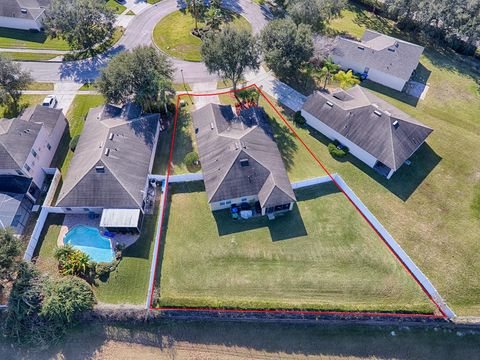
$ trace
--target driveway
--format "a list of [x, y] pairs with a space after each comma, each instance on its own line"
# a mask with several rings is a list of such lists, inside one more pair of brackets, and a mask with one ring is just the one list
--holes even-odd
[[[123, 36], [113, 48], [104, 54], [90, 59], [72, 62], [21, 62], [22, 68], [31, 72], [35, 81], [45, 81], [50, 82], [67, 81], [84, 82], [94, 80], [99, 74], [99, 69], [107, 64], [110, 57], [122, 51], [129, 50], [142, 45], [148, 46], [153, 44], [152, 39], [153, 30], [158, 21], [172, 12], [184, 6], [183, 0], [164, 0], [154, 6], [146, 7], [132, 19]], [[248, 0], [224, 0], [223, 5], [245, 17], [251, 24], [253, 33], [257, 34], [267, 23], [269, 14], [265, 13], [264, 9]], [[216, 81], [218, 76], [209, 74], [204, 64], [184, 61], [171, 58], [176, 70], [174, 78], [174, 82], [182, 82], [181, 68], [182, 69], [185, 82], [191, 83]]]

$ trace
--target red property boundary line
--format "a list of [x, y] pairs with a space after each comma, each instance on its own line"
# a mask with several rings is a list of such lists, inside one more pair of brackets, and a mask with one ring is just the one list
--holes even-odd
[[[167, 173], [165, 185], [163, 209], [160, 224], [160, 229], [157, 241], [159, 242], [156, 256], [157, 260], [154, 272], [152, 288], [150, 298], [149, 310], [168, 311], [184, 311], [236, 313], [272, 313], [276, 314], [321, 315], [356, 316], [367, 317], [411, 317], [437, 319], [447, 319], [448, 317], [430, 294], [397, 254], [350, 197], [343, 189], [323, 164], [312, 151], [304, 142], [284, 117], [256, 84], [251, 85], [235, 90], [229, 90], [213, 93], [208, 93], [200, 94], [190, 93], [177, 95], [176, 108], [172, 135]], [[153, 307], [153, 296], [155, 288], [155, 283], [157, 275], [158, 260], [158, 256], [161, 246], [161, 239], [167, 203], [169, 180], [171, 173], [171, 168], [180, 101], [182, 97], [187, 96], [203, 97], [229, 94], [250, 88], [255, 88], [295, 136], [307, 150], [317, 163], [325, 172], [338, 189], [339, 189], [387, 247], [389, 250], [420, 287], [442, 315], [412, 313], [364, 312], [342, 311], [324, 311], [257, 309], [228, 309], [220, 308], [180, 307]]]

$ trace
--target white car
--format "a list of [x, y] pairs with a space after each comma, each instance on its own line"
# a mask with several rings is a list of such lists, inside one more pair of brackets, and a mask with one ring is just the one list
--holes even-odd
[[58, 102], [57, 97], [53, 95], [49, 95], [43, 100], [42, 105], [42, 106], [50, 108], [54, 108], [57, 106]]

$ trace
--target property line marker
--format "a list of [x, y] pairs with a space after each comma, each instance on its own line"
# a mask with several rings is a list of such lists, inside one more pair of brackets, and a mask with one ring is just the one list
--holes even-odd
[[304, 142], [284, 117], [256, 84], [251, 85], [235, 90], [229, 90], [212, 93], [206, 93], [198, 94], [190, 93], [190, 96], [195, 97], [215, 96], [233, 93], [252, 88], [256, 89], [274, 111], [282, 120], [289, 129], [307, 150], [317, 163], [330, 178], [335, 185], [344, 195], [362, 217], [369, 225], [407, 272], [416, 282], [442, 315], [414, 313], [362, 312], [348, 311], [320, 311], [298, 310], [264, 309], [236, 309], [214, 308], [182, 307], [153, 307], [153, 295], [155, 290], [155, 286], [158, 264], [158, 254], [162, 245], [161, 240], [163, 229], [163, 224], [167, 203], [169, 180], [171, 172], [174, 144], [179, 110], [180, 99], [188, 94], [181, 94], [177, 95], [176, 108], [174, 119], [173, 134], [172, 132], [170, 151], [164, 194], [164, 201], [162, 214], [160, 222], [160, 229], [157, 241], [159, 241], [158, 251], [155, 255], [156, 263], [153, 280], [153, 284], [150, 296], [150, 310], [165, 311], [189, 311], [227, 313], [264, 313], [287, 314], [310, 315], [328, 315], [374, 317], [412, 317], [436, 319], [447, 319], [448, 317], [441, 308], [439, 304], [435, 301], [425, 288], [383, 237], [334, 178], [324, 165]]

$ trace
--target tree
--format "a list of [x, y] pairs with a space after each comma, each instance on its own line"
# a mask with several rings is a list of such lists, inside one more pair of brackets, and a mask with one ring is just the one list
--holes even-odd
[[12, 274], [15, 270], [17, 262], [16, 259], [20, 254], [22, 245], [20, 240], [16, 237], [14, 235], [11, 229], [0, 229], [0, 280], [5, 278], [10, 279]]
[[302, 65], [308, 61], [313, 54], [313, 48], [312, 35], [309, 26], [303, 24], [297, 25], [290, 19], [280, 19], [269, 22], [265, 28], [261, 31], [261, 44], [264, 54], [264, 59], [269, 68], [273, 70], [278, 77], [285, 78], [289, 78], [297, 74]]
[[95, 301], [94, 295], [90, 287], [81, 279], [69, 277], [54, 280], [47, 276], [41, 276], [32, 263], [21, 262], [19, 266], [19, 271], [10, 295], [4, 327], [5, 334], [22, 344], [36, 345], [39, 349], [59, 340], [72, 325], [81, 313], [92, 308]]
[[77, 316], [81, 313], [92, 308], [95, 302], [95, 298], [91, 288], [85, 281], [77, 277], [70, 276], [54, 281], [48, 278], [43, 287], [43, 293], [44, 297], [39, 314], [47, 320], [55, 322], [59, 324], [71, 323], [75, 321]]
[[204, 40], [201, 49], [202, 56], [208, 70], [212, 73], [217, 73], [223, 78], [231, 81], [233, 89], [236, 89], [238, 83], [247, 69], [255, 70], [259, 68], [259, 52], [254, 39], [250, 33], [243, 29], [237, 29], [231, 26], [227, 26], [219, 32], [208, 33]]
[[0, 56], [0, 105], [7, 105], [12, 104], [16, 108], [21, 95], [21, 91], [26, 89], [32, 81], [32, 79], [29, 73], [22, 70], [20, 65], [1, 55]]
[[333, 76], [334, 80], [338, 82], [341, 88], [349, 88], [360, 83], [360, 81], [352, 72], [352, 70], [348, 70], [347, 72], [343, 71], [340, 71]]
[[305, 24], [310, 25], [315, 29], [322, 29], [325, 22], [339, 15], [341, 11], [345, 7], [346, 3], [345, 0], [293, 0], [288, 2], [287, 11], [288, 15], [293, 19], [296, 24]]
[[219, 29], [220, 26], [222, 22], [223, 18], [222, 12], [220, 8], [217, 8], [212, 5], [207, 11], [205, 15], [206, 15], [207, 25], [208, 25], [213, 29]]
[[195, 22], [195, 29], [198, 29], [198, 20], [200, 16], [204, 13], [205, 9], [205, 5], [204, 0], [186, 0], [187, 6], [187, 8], [190, 13], [194, 18]]
[[159, 106], [163, 106], [168, 101], [167, 97], [174, 92], [172, 85], [173, 70], [173, 66], [168, 58], [151, 47], [139, 47], [130, 52], [124, 52], [114, 57], [105, 68], [102, 69], [99, 77], [96, 82], [96, 86], [109, 102], [117, 104], [123, 104], [132, 101], [142, 106], [145, 111], [157, 110]]
[[114, 32], [114, 28], [115, 16], [112, 10], [107, 7], [105, 1], [91, 0], [53, 0], [47, 13], [44, 23], [48, 34], [53, 37], [58, 37], [66, 40], [71, 49], [92, 51], [95, 46], [111, 39]]
[[90, 266], [90, 259], [88, 255], [79, 250], [74, 248], [69, 244], [63, 246], [55, 248], [54, 252], [54, 256], [59, 262], [59, 268], [60, 274], [65, 275], [72, 275], [85, 276], [88, 274]]
[[324, 82], [323, 89], [326, 89], [327, 84], [335, 73], [340, 69], [339, 65], [333, 63], [332, 59], [328, 58], [324, 63], [323, 67], [322, 67], [318, 76], [320, 79], [324, 79]]

